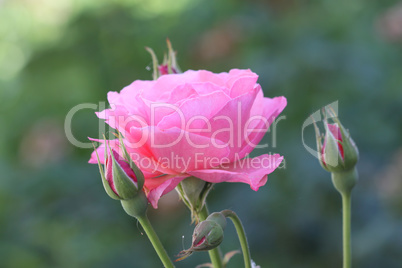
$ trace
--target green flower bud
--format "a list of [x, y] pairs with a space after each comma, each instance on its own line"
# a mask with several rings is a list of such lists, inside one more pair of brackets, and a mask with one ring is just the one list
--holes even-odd
[[162, 75], [173, 74], [181, 73], [180, 67], [178, 65], [176, 58], [176, 53], [173, 49], [171, 43], [169, 39], [167, 39], [168, 54], [166, 55], [165, 53], [164, 59], [162, 64], [160, 66], [157, 57], [155, 53], [151, 48], [147, 47], [145, 48], [151, 55], [153, 63], [153, 79], [156, 80]]
[[116, 151], [110, 149], [110, 153], [106, 159], [105, 168], [106, 172], [105, 174], [105, 178], [109, 186], [113, 191], [119, 198], [121, 200], [126, 200], [134, 198], [137, 194], [139, 190], [138, 188], [137, 179], [133, 171], [127, 162], [122, 159], [120, 155], [118, 155]]
[[[144, 182], [144, 177], [140, 169], [135, 165], [131, 159], [127, 160], [110, 147], [105, 138], [105, 154], [104, 169], [103, 169], [96, 150], [95, 150], [101, 175], [104, 188], [110, 197], [117, 200], [130, 200], [137, 196], [142, 190]], [[129, 157], [121, 139], [120, 138], [122, 152], [127, 157]]]
[[323, 168], [331, 173], [334, 186], [341, 194], [349, 193], [355, 185], [358, 179], [358, 174], [355, 166], [358, 160], [359, 156], [358, 150], [348, 131], [343, 126], [332, 109], [327, 109], [327, 113], [331, 115], [331, 117], [335, 123], [333, 124], [329, 124], [326, 117], [324, 117], [325, 136], [323, 144], [321, 143], [322, 137], [316, 124], [314, 123], [317, 138], [318, 156], [320, 162]]
[[95, 150], [103, 185], [108, 195], [115, 200], [120, 200], [124, 210], [129, 216], [137, 217], [145, 215], [148, 205], [147, 197], [142, 189], [144, 184], [144, 176], [140, 169], [136, 166], [128, 154], [122, 139], [121, 135], [119, 135], [120, 147], [123, 157], [110, 147], [105, 138], [105, 151], [104, 170], [102, 167], [97, 151]]
[[224, 234], [223, 230], [220, 224], [214, 221], [210, 220], [206, 220], [199, 223], [196, 227], [193, 234], [192, 247], [192, 251], [204, 251], [213, 249], [220, 245], [223, 240]]
[[348, 131], [345, 129], [332, 110], [328, 110], [332, 117], [335, 123], [330, 125], [325, 117], [324, 119], [325, 135], [323, 144], [322, 141], [322, 137], [318, 128], [314, 122], [317, 139], [318, 157], [321, 164], [324, 169], [330, 172], [344, 172], [353, 170], [358, 160], [359, 156], [358, 150]]
[[189, 249], [181, 251], [178, 256], [181, 257], [175, 261], [183, 260], [189, 256], [194, 252], [199, 251], [205, 251], [213, 249], [219, 246], [223, 240], [224, 236], [224, 230], [226, 226], [226, 217], [222, 213], [218, 212], [214, 212], [207, 217], [207, 219], [197, 224], [194, 230], [192, 238], [192, 245]]

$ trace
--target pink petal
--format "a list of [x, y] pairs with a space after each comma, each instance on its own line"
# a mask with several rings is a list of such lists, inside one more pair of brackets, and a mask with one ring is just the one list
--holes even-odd
[[117, 196], [119, 196], [115, 187], [115, 185], [113, 179], [113, 166], [111, 162], [112, 160], [109, 156], [106, 160], [105, 169], [105, 178], [109, 184], [110, 186], [110, 187]]
[[230, 94], [230, 88], [229, 88], [225, 86], [218, 85], [209, 81], [205, 81], [207, 82], [201, 82], [191, 83], [191, 86], [198, 95], [200, 95], [200, 96], [209, 94], [213, 92], [217, 92], [217, 91], [225, 93], [229, 98]]
[[244, 141], [242, 148], [239, 154], [241, 158], [250, 153], [261, 140], [264, 136], [271, 124], [287, 105], [287, 101], [285, 97], [265, 98], [260, 94], [256, 99], [251, 112], [250, 121], [247, 123], [244, 135], [247, 135], [247, 137]]
[[[105, 164], [105, 147], [104, 140], [98, 139], [88, 138], [92, 141], [101, 143], [102, 144], [98, 146], [95, 151], [93, 151], [89, 160], [88, 163], [95, 164], [99, 163], [98, 162], [96, 152], [98, 154], [101, 164]], [[119, 146], [119, 142], [116, 138], [115, 140], [107, 140], [107, 141], [109, 144], [110, 148], [118, 152], [120, 151]], [[122, 154], [118, 154], [121, 156], [122, 156]]]
[[[328, 126], [329, 131], [330, 131], [336, 140], [338, 140], [338, 148], [341, 155], [342, 159], [344, 159], [344, 151], [343, 147], [341, 143], [343, 141], [341, 132], [337, 124], [336, 123], [334, 124], [327, 124]], [[325, 148], [326, 142], [325, 140], [324, 143], [323, 148]], [[324, 164], [325, 166], [325, 163]]]
[[187, 83], [195, 84], [196, 83], [204, 83], [206, 82], [214, 84], [221, 87], [231, 89], [238, 78], [241, 77], [252, 77], [257, 75], [249, 70], [245, 70], [233, 69], [228, 73], [224, 72], [216, 74], [209, 71], [203, 70], [193, 71], [195, 70], [189, 70], [181, 74], [174, 74], [164, 75], [159, 78], [155, 82], [150, 90], [143, 90], [143, 96], [147, 99], [153, 101], [166, 102], [170, 95], [170, 92], [178, 86]]
[[225, 105], [231, 100], [224, 92], [220, 91], [216, 91], [214, 92], [184, 101], [181, 106], [177, 108], [177, 111], [171, 114], [166, 116], [159, 122], [157, 126], [162, 129], [166, 129], [176, 127], [183, 129], [198, 129], [205, 125], [205, 123]]
[[231, 182], [241, 182], [249, 184], [253, 190], [257, 191], [259, 187], [264, 185], [267, 180], [267, 174], [271, 173], [279, 166], [283, 159], [283, 157], [278, 154], [272, 155], [265, 154], [254, 158], [248, 158], [242, 159], [230, 164], [224, 165], [216, 169], [194, 170], [187, 173], [210, 183]]
[[156, 178], [151, 178], [147, 180], [145, 180], [145, 187], [149, 189], [151, 189], [150, 190], [147, 196], [148, 200], [155, 209], [157, 208], [158, 201], [160, 198], [162, 196], [173, 190], [182, 180], [188, 177], [187, 175], [183, 176], [169, 175], [165, 175], [167, 176], [163, 176]]
[[188, 82], [194, 82], [198, 76], [197, 72], [191, 70], [181, 74], [172, 74], [164, 75], [158, 78], [155, 83], [150, 90], [144, 90], [142, 94], [144, 98], [145, 98], [151, 101], [166, 102], [170, 96], [172, 90], [176, 88], [177, 86], [182, 85]]
[[240, 152], [245, 138], [244, 134], [244, 130], [246, 123], [250, 116], [250, 112], [257, 94], [261, 91], [261, 87], [255, 86], [252, 91], [237, 97], [229, 101], [220, 111], [213, 115], [208, 125], [203, 126], [206, 130], [210, 125], [211, 131], [199, 133], [201, 135], [213, 138], [218, 139], [228, 146], [230, 149], [230, 153], [229, 158], [232, 162], [236, 154]]
[[337, 124], [327, 124], [328, 128], [336, 140], [342, 141], [342, 137], [341, 132]]
[[130, 114], [125, 107], [118, 105], [112, 105], [112, 108], [104, 110], [104, 111], [97, 113], [98, 117], [105, 120], [106, 123], [112, 128], [118, 130], [125, 136], [131, 127], [135, 127], [140, 128], [148, 125], [147, 119], [138, 113], [134, 114]]
[[165, 130], [155, 127], [148, 127], [141, 129], [132, 128], [130, 135], [145, 135], [141, 147], [152, 152], [153, 159], [166, 169], [170, 169], [171, 171], [165, 173], [172, 174], [180, 174], [190, 170], [205, 168], [211, 168], [213, 164], [217, 165], [221, 162], [210, 162], [207, 158], [221, 159], [227, 156], [230, 150], [220, 140], [202, 136], [177, 128], [173, 128]]
[[[164, 169], [150, 156], [150, 152], [146, 151], [146, 147], [133, 147], [127, 140], [123, 140], [128, 153], [134, 162], [141, 170], [144, 174], [145, 178], [150, 177], [154, 177], [163, 173], [172, 173], [172, 171]], [[104, 140], [96, 139], [89, 138], [90, 140], [101, 143], [97, 149], [96, 147], [96, 151], [92, 152], [89, 163], [94, 164], [98, 164], [97, 159], [96, 152], [98, 153], [100, 162], [103, 164], [105, 163], [105, 149]], [[121, 149], [119, 140], [115, 139], [113, 140], [107, 140], [108, 143], [111, 149], [118, 153], [118, 160], [126, 161]]]
[[[136, 97], [140, 95], [144, 92], [150, 92], [154, 90], [155, 89], [153, 89], [156, 83], [156, 81], [150, 80], [135, 80], [135, 81], [121, 90], [122, 102], [125, 106], [130, 107], [135, 107], [135, 101]], [[111, 101], [108, 95], [108, 98], [109, 102]]]
[[248, 92], [252, 91], [256, 84], [258, 77], [259, 76], [253, 73], [247, 73], [247, 75], [236, 79], [231, 87], [230, 97], [234, 98], [247, 93]]
[[174, 88], [170, 94], [169, 98], [167, 102], [167, 103], [179, 105], [185, 100], [198, 96], [197, 90], [196, 92], [190, 83], [185, 83]]

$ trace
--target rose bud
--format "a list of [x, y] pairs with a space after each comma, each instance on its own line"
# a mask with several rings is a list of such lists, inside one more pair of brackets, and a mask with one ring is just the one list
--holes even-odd
[[[355, 166], [358, 160], [359, 153], [357, 148], [348, 131], [343, 127], [338, 118], [334, 115], [333, 119], [335, 123], [330, 125], [325, 117], [324, 119], [325, 135], [323, 144], [321, 143], [322, 139], [318, 128], [315, 124], [315, 128], [317, 137], [317, 143], [319, 158], [321, 164], [324, 169], [330, 172], [340, 172], [352, 170]], [[332, 115], [334, 113], [331, 111]]]
[[324, 117], [325, 136], [323, 144], [321, 144], [322, 138], [318, 128], [314, 122], [317, 139], [318, 155], [319, 160], [323, 168], [331, 173], [332, 181], [335, 187], [341, 194], [348, 193], [353, 189], [358, 179], [357, 169], [355, 167], [359, 157], [358, 150], [348, 131], [343, 126], [332, 109], [327, 109], [327, 113], [331, 115], [331, 117], [335, 123], [333, 124], [329, 124], [326, 117]]
[[199, 223], [196, 227], [193, 234], [192, 249], [194, 251], [201, 251], [210, 250], [219, 246], [223, 239], [223, 230], [221, 226], [217, 222], [209, 220], [206, 220]]
[[[138, 183], [138, 179], [142, 175], [134, 171], [131, 166], [135, 164], [130, 161], [128, 162], [122, 157], [113, 149], [109, 147], [108, 151], [105, 147], [105, 155], [107, 150], [108, 152], [105, 161], [104, 172], [97, 154], [97, 158], [104, 187], [108, 195], [112, 198], [118, 200], [128, 200], [134, 198], [142, 187], [142, 185]], [[140, 178], [140, 182], [144, 179]]]
[[215, 248], [219, 246], [223, 240], [224, 236], [224, 230], [226, 226], [226, 218], [222, 213], [218, 212], [214, 212], [207, 217], [207, 219], [201, 222], [195, 227], [192, 238], [192, 246], [188, 250], [184, 250], [179, 253], [179, 257], [176, 261], [182, 260], [186, 258], [196, 251], [207, 251]]
[[220, 245], [223, 240], [224, 233], [223, 232], [226, 226], [226, 218], [222, 213], [218, 212], [214, 212], [208, 216], [206, 220], [199, 223], [195, 228], [193, 234], [192, 247], [193, 251], [201, 251], [210, 250]]
[[168, 54], [167, 55], [165, 54], [163, 62], [160, 66], [156, 55], [152, 49], [148, 47], [145, 48], [151, 55], [153, 63], [153, 79], [156, 80], [162, 75], [173, 74], [181, 73], [181, 71], [178, 65], [176, 58], [176, 53], [173, 49], [171, 43], [169, 39], [167, 39]]

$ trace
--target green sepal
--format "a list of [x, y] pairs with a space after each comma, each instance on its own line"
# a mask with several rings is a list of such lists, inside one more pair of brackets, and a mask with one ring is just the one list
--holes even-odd
[[137, 181], [137, 185], [138, 189], [142, 189], [145, 181], [144, 176], [142, 172], [134, 162], [128, 152], [124, 144], [121, 133], [119, 133], [119, 138], [120, 146], [127, 161], [130, 167], [133, 171], [136, 177]]
[[341, 128], [342, 136], [347, 138], [341, 143], [343, 147], [344, 152], [344, 156], [345, 170], [349, 170], [355, 167], [356, 164], [359, 159], [359, 153], [356, 145], [355, 144], [348, 131], [344, 130], [342, 126]]
[[[94, 147], [97, 158], [99, 169], [101, 175], [102, 183], [107, 194], [113, 199], [117, 200], [121, 200], [121, 199], [111, 188], [108, 181], [106, 180], [104, 171], [97, 152], [95, 145], [94, 146]], [[105, 143], [105, 153], [107, 149], [106, 144]]]
[[144, 48], [151, 54], [151, 55], [153, 63], [153, 80], [157, 80], [160, 75], [159, 72], [158, 67], [159, 65], [158, 60], [155, 53], [151, 48], [147, 47]]
[[173, 68], [175, 69], [176, 73], [181, 73], [180, 67], [178, 65], [176, 58], [176, 53], [173, 49], [172, 45], [169, 39], [167, 39], [166, 42], [167, 42], [168, 52], [168, 60], [167, 58], [168, 72], [169, 74], [173, 74]]
[[148, 205], [148, 201], [146, 196], [144, 192], [143, 191], [139, 191], [139, 192], [134, 198], [127, 200], [121, 200], [121, 203], [123, 208], [127, 214], [133, 217], [137, 218], [146, 215], [146, 213]]
[[165, 41], [167, 42], [168, 52], [168, 59], [167, 63], [168, 69], [168, 73], [171, 74], [173, 73], [172, 63], [175, 57], [171, 44], [170, 40], [168, 39]]
[[126, 173], [123, 169], [117, 162], [114, 156], [113, 152], [111, 148], [109, 148], [112, 161], [113, 182], [117, 192], [121, 199], [125, 200], [134, 198], [137, 194], [138, 192], [138, 188], [136, 184]]
[[345, 170], [344, 164], [344, 160], [343, 160], [340, 152], [338, 142], [339, 144], [340, 140], [335, 138], [331, 131], [330, 131], [328, 127], [328, 123], [326, 119], [324, 119], [325, 135], [326, 144], [324, 150], [323, 159], [324, 157], [325, 165], [326, 169], [332, 172], [337, 171], [341, 171]]
[[331, 175], [332, 181], [334, 186], [341, 195], [350, 193], [356, 184], [358, 180], [358, 173], [356, 168], [347, 171], [339, 172], [335, 172], [331, 173]]
[[203, 208], [208, 194], [212, 188], [213, 184], [202, 180], [198, 178], [194, 177], [188, 177], [181, 182], [176, 188], [181, 198], [185, 204], [191, 211], [192, 220], [200, 220], [195, 218]]
[[220, 212], [214, 212], [210, 214], [206, 219], [207, 220], [213, 221], [220, 225], [223, 230], [226, 228], [227, 222], [226, 217]]
[[312, 119], [316, 135], [317, 151], [317, 157], [321, 166], [325, 169], [326, 169], [326, 167], [323, 162], [322, 159], [322, 151], [323, 137], [313, 117]]
[[239, 250], [235, 250], [231, 251], [225, 254], [223, 259], [223, 263], [224, 267], [226, 267], [231, 258], [237, 254], [239, 254], [242, 252]]

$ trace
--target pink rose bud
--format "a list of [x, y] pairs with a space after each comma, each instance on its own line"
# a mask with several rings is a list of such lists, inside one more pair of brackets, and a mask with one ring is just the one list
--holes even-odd
[[194, 252], [199, 251], [207, 251], [215, 248], [219, 246], [223, 240], [224, 236], [224, 230], [226, 226], [226, 217], [222, 213], [218, 212], [214, 212], [207, 217], [207, 219], [197, 224], [194, 230], [192, 240], [192, 246], [187, 250], [180, 252], [178, 256], [181, 257], [175, 261], [183, 260], [189, 256]]
[[[135, 167], [134, 168], [131, 166], [135, 165], [132, 161], [128, 161], [128, 162], [113, 149], [109, 147], [108, 151], [106, 145], [105, 151], [105, 155], [107, 151], [104, 168], [106, 169], [103, 171], [98, 155], [97, 157], [101, 175], [104, 187], [108, 195], [112, 198], [118, 200], [128, 200], [132, 199], [138, 195], [138, 192], [142, 190], [143, 180], [143, 176], [139, 169]], [[126, 153], [124, 146], [123, 148], [123, 152]]]
[[213, 249], [220, 245], [223, 240], [224, 236], [224, 231], [227, 222], [225, 217], [222, 213], [218, 212], [214, 212], [208, 216], [206, 220], [199, 223], [195, 228], [193, 233], [192, 246], [192, 251], [204, 251]]
[[336, 116], [333, 111], [329, 111], [332, 115], [335, 123], [333, 124], [328, 123], [327, 118], [324, 119], [325, 135], [323, 144], [321, 143], [322, 137], [317, 126], [315, 126], [316, 133], [317, 137], [317, 144], [319, 155], [319, 159], [321, 164], [324, 169], [330, 172], [343, 172], [352, 170], [355, 166], [358, 160], [358, 150], [348, 131], [343, 127], [339, 120]]
[[213, 249], [220, 245], [223, 240], [224, 233], [222, 228], [219, 224], [214, 221], [206, 220], [199, 223], [196, 227], [193, 234], [192, 251], [204, 251]]
[[170, 74], [176, 74], [181, 73], [181, 72], [176, 59], [176, 53], [173, 49], [171, 43], [169, 39], [167, 39], [168, 54], [164, 57], [163, 63], [160, 66], [156, 55], [152, 49], [147, 47], [145, 49], [151, 54], [153, 65], [153, 80], [157, 80], [160, 76]]
[[111, 153], [109, 153], [106, 160], [105, 169], [105, 178], [113, 192], [121, 199], [125, 200], [133, 198], [137, 194], [138, 190], [137, 179], [133, 171], [128, 163], [115, 151], [111, 149]]

